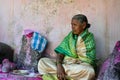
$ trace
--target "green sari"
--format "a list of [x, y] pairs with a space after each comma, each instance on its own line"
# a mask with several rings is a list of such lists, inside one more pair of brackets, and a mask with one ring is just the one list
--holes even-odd
[[[74, 36], [72, 32], [71, 32], [68, 34], [57, 48], [55, 48], [55, 52], [59, 54], [64, 54], [65, 56], [63, 63], [64, 64], [62, 64], [65, 70], [68, 77], [66, 78], [69, 80], [93, 80], [92, 77], [93, 79], [95, 75], [93, 67], [97, 66], [96, 65], [95, 62], [96, 58], [95, 51], [95, 43], [93, 34], [91, 33], [86, 29], [86, 30], [79, 35], [80, 36], [75, 35]], [[57, 70], [56, 72], [57, 66], [56, 68], [56, 63], [52, 61], [53, 60], [46, 58], [44, 58], [39, 61], [38, 68], [39, 72], [43, 72], [43, 77], [42, 75], [43, 80], [58, 80], [56, 74]], [[77, 63], [81, 62], [80, 63], [80, 64]], [[72, 65], [69, 65], [70, 64]]]
[[94, 66], [95, 64], [96, 57], [95, 50], [95, 46], [94, 35], [87, 30], [89, 29], [86, 29], [86, 30], [79, 35], [80, 36], [75, 35], [74, 36], [72, 32], [71, 32], [68, 34], [57, 48], [55, 48], [55, 52], [60, 54], [64, 54], [66, 57], [70, 57], [81, 61], [84, 62], [88, 63]]

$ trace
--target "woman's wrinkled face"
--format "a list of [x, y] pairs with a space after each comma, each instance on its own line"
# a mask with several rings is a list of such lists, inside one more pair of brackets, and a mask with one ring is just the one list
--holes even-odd
[[73, 18], [71, 22], [72, 30], [73, 34], [77, 34], [78, 35], [82, 33], [84, 31], [85, 27], [84, 23], [80, 23], [78, 20], [74, 19]]

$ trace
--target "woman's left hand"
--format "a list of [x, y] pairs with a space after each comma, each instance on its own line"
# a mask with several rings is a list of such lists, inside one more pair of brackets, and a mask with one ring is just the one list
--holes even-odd
[[66, 74], [63, 66], [61, 65], [63, 64], [57, 64], [57, 76], [59, 80], [66, 80]]

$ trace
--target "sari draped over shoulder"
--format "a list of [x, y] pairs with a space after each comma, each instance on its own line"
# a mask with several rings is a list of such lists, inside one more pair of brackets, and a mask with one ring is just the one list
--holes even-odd
[[[94, 62], [96, 58], [95, 55], [96, 57], [95, 50], [95, 43], [93, 34], [88, 31], [88, 29], [87, 29], [78, 36], [77, 35], [73, 35], [73, 33], [71, 32], [67, 35], [57, 48], [55, 48], [55, 52], [60, 54], [64, 54], [65, 55], [65, 59], [64, 60], [68, 62], [68, 61], [77, 62], [79, 61], [88, 63], [92, 65], [96, 65], [95, 64]], [[71, 61], [73, 60], [78, 60], [76, 61]]]
[[[68, 34], [57, 48], [55, 48], [55, 52], [59, 54], [64, 54], [65, 56], [62, 66], [63, 66], [67, 75], [65, 76], [67, 80], [94, 80], [95, 74], [94, 68], [93, 68], [95, 61], [94, 63], [95, 57], [95, 48], [94, 37], [92, 33], [91, 33], [86, 29], [81, 35], [77, 36], [78, 35], [73, 35], [71, 31], [69, 34]], [[43, 75], [43, 80], [58, 80], [57, 77], [57, 67], [56, 63], [57, 64], [54, 60], [47, 58], [43, 58], [39, 60], [38, 65], [38, 72]]]

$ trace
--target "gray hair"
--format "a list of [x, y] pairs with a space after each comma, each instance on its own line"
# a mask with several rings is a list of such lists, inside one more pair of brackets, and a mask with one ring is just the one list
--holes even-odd
[[86, 16], [82, 14], [78, 14], [74, 16], [73, 15], [72, 20], [75, 19], [77, 20], [81, 23], [86, 22], [86, 28], [84, 29], [89, 28], [90, 28], [91, 25], [88, 23], [88, 20]]

